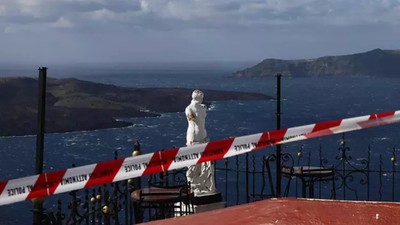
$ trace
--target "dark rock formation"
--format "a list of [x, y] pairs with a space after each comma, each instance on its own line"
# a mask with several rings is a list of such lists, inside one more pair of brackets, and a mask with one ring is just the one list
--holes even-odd
[[[182, 112], [191, 99], [191, 92], [194, 90], [179, 88], [128, 88], [73, 79], [47, 79], [46, 109], [46, 133], [88, 130], [126, 126], [130, 123], [115, 120], [114, 118], [124, 118], [158, 116], [162, 112]], [[38, 80], [31, 78], [12, 78], [0, 78], [0, 136], [36, 134], [37, 125], [38, 89]], [[205, 94], [205, 104], [213, 101], [237, 99], [268, 99], [271, 97], [261, 94], [217, 91], [213, 90], [203, 90]]]
[[400, 77], [400, 50], [386, 50], [376, 49], [368, 52], [341, 56], [327, 56], [314, 59], [290, 60], [268, 59], [263, 60], [262, 62], [250, 68], [233, 73], [233, 77], [269, 77], [274, 76], [279, 73], [285, 76], [292, 77], [309, 77], [332, 76], [371, 76], [394, 77]]

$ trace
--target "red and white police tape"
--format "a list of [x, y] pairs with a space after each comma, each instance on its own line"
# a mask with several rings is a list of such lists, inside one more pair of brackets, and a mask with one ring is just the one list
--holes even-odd
[[34, 198], [47, 196], [80, 189], [142, 176], [169, 170], [181, 168], [209, 161], [230, 157], [273, 145], [280, 144], [329, 135], [400, 122], [400, 111], [382, 113], [330, 121], [261, 133], [215, 141], [207, 143], [155, 152], [139, 156], [102, 162], [94, 164], [62, 170], [6, 181], [0, 182], [0, 205], [3, 205], [26, 200]]

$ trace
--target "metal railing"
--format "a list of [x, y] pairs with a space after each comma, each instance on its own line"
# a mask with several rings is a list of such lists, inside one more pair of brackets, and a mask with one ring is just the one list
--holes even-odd
[[[92, 188], [83, 189], [76, 191], [72, 191], [67, 194], [60, 194], [54, 207], [43, 212], [41, 218], [41, 224], [70, 225], [76, 225], [80, 224], [91, 225], [101, 224], [108, 225], [113, 224], [117, 225], [124, 224], [135, 224], [135, 206], [131, 199], [130, 193], [136, 189], [135, 184], [141, 179], [135, 180], [131, 179], [128, 180], [116, 182]], [[115, 151], [115, 157], [113, 158], [117, 159], [117, 151]]]
[[[322, 144], [317, 150], [308, 150], [301, 146], [299, 150], [291, 153], [282, 150], [280, 168], [276, 168], [276, 154], [265, 155], [250, 153], [216, 161], [214, 165], [216, 171], [215, 176], [217, 188], [222, 195], [228, 206], [243, 204], [272, 197], [280, 197], [286, 195], [290, 197], [302, 197], [302, 180], [295, 176], [290, 177], [292, 184], [288, 186], [289, 179], [282, 178], [282, 195], [277, 194], [276, 176], [280, 174], [277, 170], [281, 171], [283, 167], [289, 168], [305, 166], [315, 166], [321, 168], [334, 168], [334, 180], [317, 182], [312, 188], [315, 198], [333, 198], [347, 200], [400, 201], [400, 196], [395, 192], [400, 180], [397, 159], [396, 148], [392, 149], [390, 155], [375, 154], [372, 158], [372, 150], [369, 146], [363, 155], [353, 155], [343, 135], [340, 143], [337, 148], [337, 155], [329, 158], [325, 157]], [[94, 188], [70, 192], [68, 197], [64, 196], [57, 201], [56, 209], [49, 210], [43, 214], [43, 224], [55, 224], [59, 225], [66, 224], [135, 224], [135, 218], [144, 213], [143, 209], [131, 199], [131, 193], [135, 190], [148, 186], [149, 179], [155, 179], [150, 177], [143, 177], [130, 180], [113, 183]], [[144, 221], [151, 220], [150, 215]], [[117, 158], [117, 151], [114, 156]]]
[[[321, 144], [318, 150], [312, 150], [308, 151], [302, 147], [295, 153], [282, 152], [280, 168], [276, 168], [275, 164], [276, 158], [276, 154], [272, 154], [257, 158], [254, 154], [248, 153], [243, 156], [238, 156], [217, 163], [217, 169], [218, 173], [217, 180], [218, 190], [223, 191], [225, 198], [230, 205], [242, 204], [258, 198], [280, 197], [285, 195], [277, 195], [276, 174], [277, 170], [281, 171], [283, 167], [291, 168], [304, 166], [306, 167], [313, 166], [323, 169], [330, 169], [334, 170], [334, 177], [331, 179], [336, 183], [334, 188], [326, 181], [316, 183], [314, 187], [315, 198], [333, 198], [332, 190], [335, 192], [335, 198], [345, 200], [388, 201], [400, 201], [400, 197], [396, 192], [396, 188], [400, 180], [399, 174], [400, 170], [397, 160], [396, 147], [392, 148], [390, 155], [386, 154], [375, 154], [371, 157], [372, 149], [370, 145], [362, 155], [351, 155], [350, 148], [347, 144], [343, 136], [338, 148], [337, 155], [332, 158], [326, 158], [323, 154], [323, 148]], [[297, 176], [293, 175], [293, 183], [285, 193], [286, 196], [293, 197], [301, 197], [302, 190], [301, 179]], [[286, 188], [288, 180], [282, 178], [282, 188]], [[230, 181], [234, 177], [234, 182]]]

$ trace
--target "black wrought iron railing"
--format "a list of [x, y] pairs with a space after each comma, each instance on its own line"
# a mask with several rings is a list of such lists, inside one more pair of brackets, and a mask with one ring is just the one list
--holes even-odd
[[[314, 197], [319, 198], [333, 198], [333, 190], [336, 199], [351, 200], [400, 201], [400, 196], [396, 193], [400, 180], [396, 149], [397, 148], [393, 147], [390, 155], [374, 153], [372, 157], [372, 148], [370, 145], [363, 153], [363, 155], [353, 155], [343, 136], [343, 138], [338, 148], [337, 155], [332, 158], [328, 158], [323, 155], [323, 148], [321, 144], [318, 150], [307, 150], [302, 147], [296, 152], [282, 152], [281, 157], [281, 167], [277, 169], [275, 165], [276, 158], [276, 154], [266, 155], [260, 158], [251, 153], [230, 159], [226, 159], [216, 163], [218, 173], [217, 178], [218, 190], [224, 192], [225, 198], [230, 205], [242, 204], [258, 198], [278, 197], [276, 189], [277, 186], [275, 182], [276, 170], [282, 170], [282, 168], [298, 168], [302, 167], [307, 168], [314, 168], [314, 172], [322, 172], [320, 170], [333, 170], [334, 172], [332, 179], [335, 184], [333, 189], [330, 180], [324, 180], [321, 182], [315, 182], [314, 187]], [[282, 192], [281, 196], [298, 197], [302, 197], [302, 182], [299, 174], [291, 174], [291, 184], [288, 190]], [[282, 178], [282, 189], [286, 189], [288, 179]]]
[[[220, 160], [214, 162], [217, 190], [221, 192], [227, 206], [243, 204], [263, 199], [286, 196], [291, 197], [309, 197], [331, 199], [379, 201], [400, 201], [400, 195], [396, 193], [400, 180], [399, 174], [400, 170], [397, 161], [397, 150], [394, 146], [389, 154], [377, 154], [370, 145], [361, 155], [352, 155], [357, 153], [352, 152], [343, 135], [335, 156], [325, 157], [322, 144], [316, 149], [307, 149], [302, 145], [298, 151], [282, 151], [280, 168], [276, 168], [276, 154], [265, 155], [250, 153]], [[69, 195], [61, 195], [55, 204], [43, 214], [43, 224], [55, 224], [59, 225], [66, 224], [132, 224], [153, 219], [151, 212], [146, 213], [132, 197], [133, 191], [149, 186], [149, 182], [154, 182], [155, 177], [159, 179], [169, 175], [172, 180], [166, 182], [182, 181], [182, 173], [178, 176], [175, 170], [168, 174], [164, 174], [127, 180], [109, 184], [94, 188], [70, 192]], [[331, 177], [318, 175], [314, 180], [306, 180], [310, 178], [306, 170], [312, 168], [312, 172], [318, 174], [329, 171], [334, 171]], [[277, 195], [276, 175], [282, 175], [281, 184], [281, 196]], [[119, 157], [115, 152], [115, 158]], [[287, 168], [286, 173], [283, 168]], [[278, 169], [282, 173], [277, 173]]]
[[[41, 220], [40, 224], [71, 225], [83, 224], [90, 225], [102, 224], [107, 225], [114, 224], [118, 225], [123, 224], [135, 224], [135, 206], [131, 200], [131, 192], [136, 188], [137, 180], [129, 180], [121, 181], [103, 185], [93, 188], [81, 189], [77, 191], [72, 191], [66, 194], [62, 194], [52, 197], [58, 197], [46, 200], [48, 206], [51, 200], [56, 201], [46, 211], [42, 212]], [[117, 151], [115, 151], [115, 160], [117, 157]]]

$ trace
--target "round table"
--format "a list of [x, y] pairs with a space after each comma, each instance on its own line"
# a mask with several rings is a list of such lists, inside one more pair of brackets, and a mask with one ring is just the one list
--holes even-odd
[[302, 182], [302, 185], [303, 197], [306, 197], [306, 190], [308, 186], [309, 192], [309, 196], [310, 198], [314, 197], [314, 183], [327, 180], [331, 180], [333, 183], [333, 197], [336, 198], [335, 194], [335, 190], [334, 177], [335, 172], [333, 168], [328, 168], [313, 166], [295, 166], [293, 167], [283, 167], [282, 170], [282, 174], [287, 176], [289, 179], [288, 187], [290, 185], [291, 177], [294, 176], [300, 178]]

